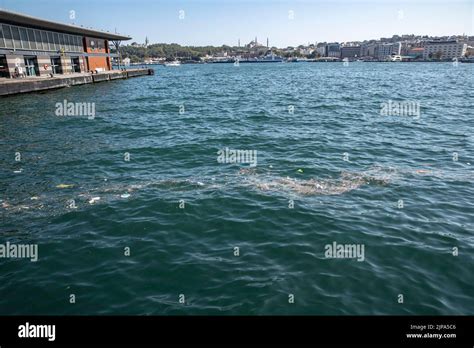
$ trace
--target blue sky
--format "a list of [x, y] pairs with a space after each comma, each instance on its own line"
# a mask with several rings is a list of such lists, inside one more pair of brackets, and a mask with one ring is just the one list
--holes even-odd
[[[325, 41], [350, 41], [392, 36], [394, 34], [415, 34], [442, 35], [461, 34], [474, 35], [474, 0], [436, 0], [432, 1], [420, 0], [336, 0], [330, 1], [310, 0], [290, 1], [266, 0], [120, 0], [0, 0], [0, 7], [6, 9], [60, 22], [77, 24], [104, 30], [115, 31], [132, 36], [134, 41], [144, 42], [146, 35], [151, 43], [162, 42], [189, 45], [237, 45], [239, 37], [243, 45], [257, 36], [259, 42], [265, 43], [268, 36], [271, 45], [281, 47]], [[75, 12], [75, 20], [69, 18], [71, 9]], [[180, 10], [184, 11], [184, 18], [180, 19]]]

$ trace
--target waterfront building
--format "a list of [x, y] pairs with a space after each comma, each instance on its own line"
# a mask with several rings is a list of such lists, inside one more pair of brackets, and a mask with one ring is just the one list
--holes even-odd
[[377, 45], [374, 43], [365, 43], [361, 45], [361, 56], [364, 57], [375, 57], [375, 50]]
[[340, 48], [340, 44], [338, 43], [330, 43], [328, 44], [327, 45], [327, 57], [331, 57], [340, 58], [341, 54]]
[[414, 47], [409, 49], [406, 55], [411, 57], [415, 59], [420, 58], [422, 58], [424, 53], [424, 48], [422, 47]]
[[350, 59], [353, 58], [357, 58], [361, 56], [361, 46], [343, 46], [345, 47], [341, 47], [341, 57], [342, 59], [346, 58]]
[[375, 51], [374, 53], [375, 57], [379, 60], [388, 60], [394, 55], [400, 55], [401, 53], [401, 44], [402, 43], [399, 42], [395, 43], [383, 43], [379, 44], [375, 47]]
[[130, 37], [68, 24], [64, 24], [4, 10], [0, 10], [0, 77], [13, 77], [20, 71], [24, 72], [26, 76], [44, 76], [52, 74], [67, 74], [91, 71], [106, 71], [112, 69], [111, 58], [117, 56], [110, 53], [110, 47], [109, 42], [119, 45], [121, 41], [131, 39]]
[[325, 43], [318, 43], [316, 47], [316, 54], [320, 57], [325, 57], [327, 53], [326, 54], [327, 44]]
[[467, 48], [467, 44], [453, 40], [447, 41], [429, 41], [425, 43], [423, 55], [423, 59], [449, 59], [460, 58], [464, 56], [466, 52]]

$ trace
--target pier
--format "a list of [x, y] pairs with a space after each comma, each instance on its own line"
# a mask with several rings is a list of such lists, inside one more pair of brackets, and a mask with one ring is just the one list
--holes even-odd
[[149, 75], [154, 75], [154, 69], [141, 68], [140, 69], [118, 70], [113, 70], [96, 73], [77, 73], [65, 75], [56, 75], [52, 77], [39, 76], [33, 77], [17, 78], [13, 79], [9, 78], [0, 78], [0, 96], [6, 96], [24, 93], [36, 92], [67, 87], [86, 84], [103, 82], [134, 77]]

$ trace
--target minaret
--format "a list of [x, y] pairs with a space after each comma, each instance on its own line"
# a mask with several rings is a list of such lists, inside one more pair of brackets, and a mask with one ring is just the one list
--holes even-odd
[[240, 37], [238, 40], [238, 47], [240, 47]]
[[267, 48], [269, 48], [269, 40], [267, 36]]
[[257, 35], [255, 38], [255, 46], [257, 46]]

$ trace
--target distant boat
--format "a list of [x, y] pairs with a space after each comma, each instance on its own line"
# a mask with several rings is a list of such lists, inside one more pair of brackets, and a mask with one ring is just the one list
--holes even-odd
[[165, 66], [176, 67], [180, 66], [181, 64], [181, 62], [177, 60], [174, 61], [169, 62], [165, 62], [164, 64]]
[[271, 52], [263, 57], [248, 58], [240, 59], [239, 58], [239, 63], [279, 63], [283, 62], [283, 58], [279, 56], [275, 55]]
[[459, 59], [459, 62], [464, 63], [474, 63], [474, 57], [469, 57], [471, 58], [463, 58]]
[[282, 57], [275, 55], [270, 51], [269, 52], [269, 53], [262, 57], [251, 57], [253, 58], [245, 57], [241, 57], [221, 59], [210, 61], [212, 63], [246, 63], [280, 63], [284, 61]]

